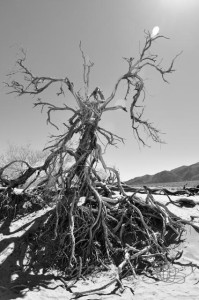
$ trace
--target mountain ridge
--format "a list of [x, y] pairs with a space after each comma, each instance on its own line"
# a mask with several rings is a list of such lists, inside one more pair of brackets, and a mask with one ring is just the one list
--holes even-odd
[[141, 185], [145, 184], [162, 183], [176, 182], [187, 181], [192, 181], [199, 180], [199, 162], [186, 166], [184, 165], [173, 169], [169, 171], [168, 170], [164, 170], [155, 174], [151, 175], [147, 174], [142, 176], [136, 177], [132, 179], [126, 181], [125, 183], [129, 185]]

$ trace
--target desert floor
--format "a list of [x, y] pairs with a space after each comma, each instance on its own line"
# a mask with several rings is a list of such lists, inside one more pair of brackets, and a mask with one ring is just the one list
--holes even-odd
[[[29, 228], [34, 226], [34, 220], [44, 213], [44, 209], [38, 212], [30, 214], [10, 224], [4, 230], [0, 230], [0, 300], [18, 299], [31, 300], [63, 299], [66, 300], [73, 299], [73, 293], [101, 287], [111, 281], [117, 273], [117, 269], [112, 264], [109, 271], [94, 273], [85, 280], [81, 279], [71, 288], [71, 292], [65, 290], [61, 281], [53, 279], [50, 275], [39, 274], [36, 276], [30, 276], [29, 281], [22, 294], [17, 293], [17, 285], [15, 289], [9, 290], [6, 285], [7, 280], [12, 276], [17, 276], [17, 268], [19, 264], [20, 254], [23, 250], [23, 245], [19, 244], [20, 238]], [[179, 300], [188, 299], [199, 299], [199, 233], [191, 227], [187, 225], [187, 231], [184, 237], [184, 242], [179, 246], [183, 251], [183, 255], [179, 262], [184, 265], [179, 265], [172, 266], [168, 269], [166, 268], [159, 273], [159, 282], [145, 276], [140, 276], [136, 278], [131, 277], [122, 281], [125, 289], [122, 293], [117, 289], [114, 283], [105, 289], [92, 294], [86, 295], [80, 298], [81, 300], [91, 299], [95, 300], [100, 299], [116, 299], [125, 300], [156, 299], [160, 300], [173, 299]], [[193, 208], [179, 208], [169, 203], [168, 207], [173, 213], [187, 220], [191, 220], [191, 216], [199, 217], [199, 206], [197, 205]], [[155, 196], [156, 200], [160, 201], [164, 203], [168, 202], [165, 196]], [[195, 224], [199, 229], [199, 218], [195, 218]], [[199, 196], [189, 197], [199, 202]], [[188, 266], [183, 266], [192, 262], [192, 267]], [[180, 197], [172, 197], [173, 201]], [[16, 245], [20, 245], [17, 249]]]

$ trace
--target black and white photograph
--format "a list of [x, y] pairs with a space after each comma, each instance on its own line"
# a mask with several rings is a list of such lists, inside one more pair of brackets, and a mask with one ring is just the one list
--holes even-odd
[[0, 300], [22, 299], [27, 300], [70, 300], [74, 299], [87, 300], [194, 300], [199, 299], [199, 90], [199, 0], [0, 0], [0, 252]]

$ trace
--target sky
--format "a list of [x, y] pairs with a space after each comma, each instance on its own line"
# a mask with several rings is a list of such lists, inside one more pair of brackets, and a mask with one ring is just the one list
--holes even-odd
[[[77, 90], [81, 90], [83, 86], [82, 77], [82, 60], [79, 45], [80, 40], [84, 51], [94, 63], [91, 73], [90, 84], [91, 92], [96, 86], [100, 87], [106, 98], [110, 95], [118, 78], [127, 72], [127, 65], [122, 57], [138, 57], [140, 49], [144, 43], [144, 30], [152, 31], [155, 26], [159, 26], [161, 35], [167, 36], [170, 40], [158, 39], [151, 50], [154, 54], [159, 54], [163, 66], [167, 67], [175, 55], [182, 51], [175, 64], [175, 72], [167, 76], [169, 84], [163, 82], [160, 75], [148, 68], [142, 73], [146, 88], [145, 111], [145, 118], [151, 121], [163, 133], [162, 138], [166, 144], [159, 144], [146, 140], [150, 147], [143, 147], [136, 142], [132, 130], [129, 112], [117, 111], [106, 112], [102, 118], [100, 126], [112, 131], [125, 139], [125, 144], [119, 144], [115, 147], [109, 147], [103, 157], [108, 166], [114, 166], [119, 169], [122, 180], [126, 180], [146, 174], [154, 174], [163, 170], [170, 170], [179, 166], [193, 164], [199, 161], [199, 119], [198, 115], [199, 107], [198, 87], [199, 83], [199, 58], [198, 54], [199, 44], [199, 0], [0, 0], [0, 150], [0, 154], [5, 152], [9, 144], [20, 145], [31, 144], [33, 149], [42, 149], [49, 140], [49, 135], [58, 133], [54, 128], [46, 124], [46, 115], [33, 106], [35, 99], [26, 96], [18, 97], [13, 94], [8, 94], [4, 84], [8, 79], [7, 74], [15, 69], [15, 62], [21, 55], [20, 48], [26, 49], [27, 57], [27, 65], [36, 76], [69, 77]], [[59, 104], [72, 102], [70, 96], [57, 98], [54, 90], [49, 90], [44, 96], [43, 100]], [[55, 115], [53, 120], [57, 122], [64, 119], [66, 123], [69, 114], [63, 116]], [[123, 97], [119, 92], [116, 96], [115, 101]]]

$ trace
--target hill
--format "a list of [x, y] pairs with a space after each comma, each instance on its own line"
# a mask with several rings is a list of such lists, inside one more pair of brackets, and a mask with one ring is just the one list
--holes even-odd
[[138, 177], [136, 177], [125, 182], [126, 184], [131, 185], [141, 185], [145, 184], [164, 183], [173, 182], [192, 181], [199, 180], [199, 162], [188, 166], [183, 166], [173, 169], [169, 171], [165, 170], [157, 173], [153, 175], [146, 175]]

